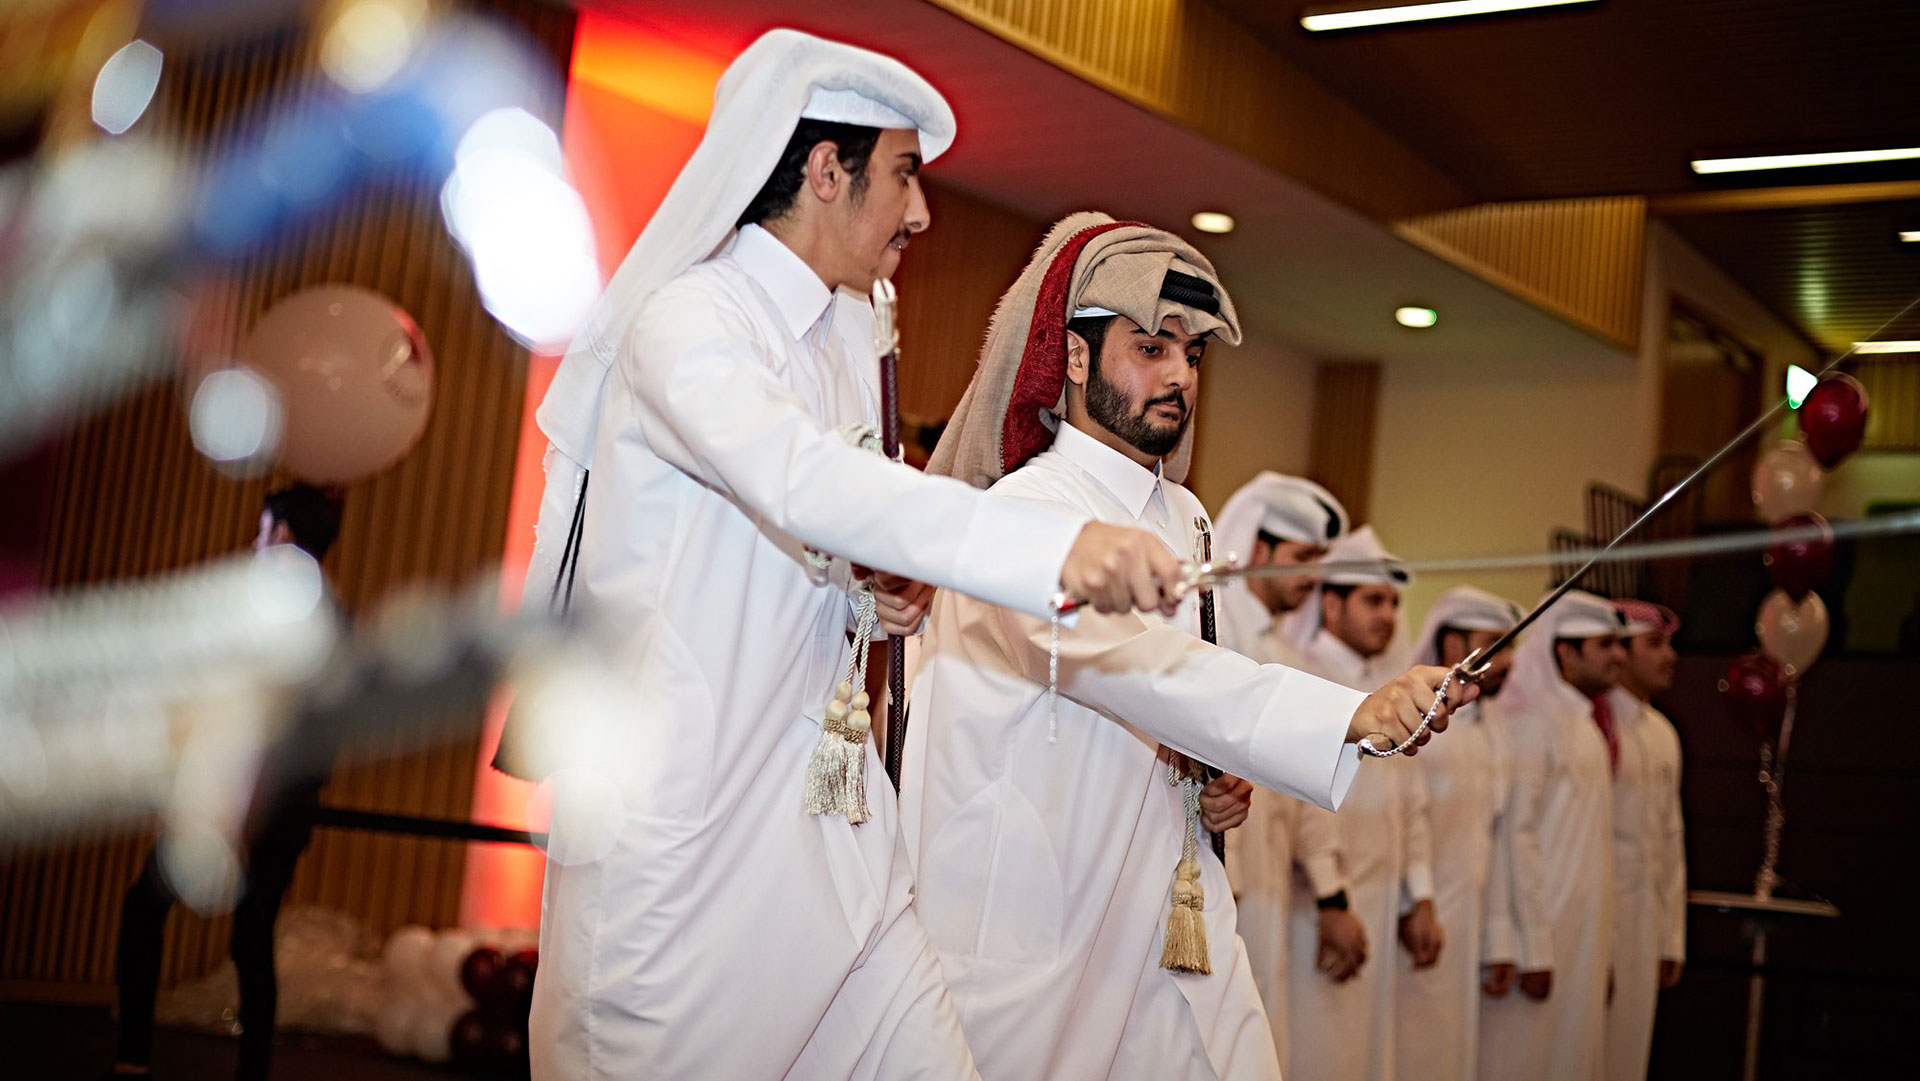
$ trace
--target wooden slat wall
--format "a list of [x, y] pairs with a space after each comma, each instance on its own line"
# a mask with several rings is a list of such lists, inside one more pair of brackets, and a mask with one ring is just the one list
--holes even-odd
[[1313, 421], [1309, 444], [1308, 475], [1339, 498], [1356, 526], [1369, 521], [1371, 482], [1381, 371], [1379, 362], [1352, 362], [1322, 361], [1315, 368]]
[[949, 418], [972, 376], [995, 304], [1024, 268], [1050, 224], [1012, 211], [955, 188], [926, 181], [933, 226], [911, 242], [895, 279], [900, 291], [900, 328], [902, 344], [900, 398], [903, 417], [924, 423]]
[[1393, 229], [1404, 238], [1630, 351], [1638, 348], [1643, 287], [1646, 210], [1643, 197], [1626, 197], [1486, 204], [1396, 221]]
[[[324, 563], [348, 611], [365, 614], [386, 591], [407, 583], [462, 584], [485, 572], [501, 554], [528, 357], [480, 307], [467, 265], [440, 223], [437, 185], [424, 175], [383, 180], [332, 214], [294, 233], [208, 290], [199, 347], [230, 351], [260, 312], [291, 292], [328, 281], [358, 284], [393, 298], [418, 320], [435, 354], [437, 382], [433, 417], [419, 445], [397, 467], [348, 489], [342, 536]], [[43, 579], [50, 588], [163, 572], [235, 550], [253, 538], [263, 493], [286, 478], [234, 481], [212, 470], [192, 449], [184, 421], [180, 384], [155, 386], [86, 421], [60, 447]], [[103, 998], [109, 993], [119, 900], [151, 841], [147, 836], [102, 835], [0, 862], [0, 994]], [[450, 923], [457, 919], [464, 847], [450, 842], [321, 830], [302, 862], [287, 903], [316, 902], [348, 912], [382, 933], [405, 922]], [[191, 161], [204, 160], [210, 143], [241, 131], [296, 94], [318, 86], [312, 42], [288, 38], [206, 50], [169, 47], [161, 91], [148, 124]], [[362, 744], [347, 748], [324, 797], [333, 805], [459, 818], [469, 813], [479, 719], [471, 737], [434, 747]], [[203, 920], [177, 908], [169, 927], [164, 981], [190, 979], [216, 965], [226, 952], [228, 920]], [[483, 6], [520, 27], [563, 73], [572, 43], [573, 12], [530, 0], [491, 0]], [[557, 125], [562, 100], [558, 76], [547, 97], [546, 118]]]
[[1870, 451], [1920, 451], [1920, 356], [1858, 357], [1848, 369], [1864, 385], [1869, 397], [1869, 416], [1862, 449]]
[[1208, 3], [1189, 0], [931, 0], [935, 4], [1099, 86], [1172, 119], [1382, 221], [1467, 204], [1471, 194], [1367, 116], [1298, 69], [1231, 16]]

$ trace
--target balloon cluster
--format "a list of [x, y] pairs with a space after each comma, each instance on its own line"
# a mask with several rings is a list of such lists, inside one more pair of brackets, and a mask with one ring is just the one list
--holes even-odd
[[379, 1044], [391, 1054], [453, 1064], [467, 1073], [490, 1077], [521, 1078], [529, 1074], [527, 1024], [538, 957], [525, 931], [488, 935], [458, 928], [437, 933], [415, 924], [397, 929], [387, 942], [383, 955], [388, 980], [387, 997], [375, 1029]]
[[1826, 473], [1860, 446], [1867, 426], [1868, 398], [1863, 386], [1850, 376], [1836, 373], [1824, 377], [1807, 395], [1797, 412], [1802, 441], [1781, 443], [1764, 454], [1754, 469], [1752, 495], [1760, 515], [1779, 531], [1816, 529], [1820, 536], [1782, 541], [1772, 546], [1763, 559], [1776, 588], [1762, 601], [1756, 621], [1759, 649], [1734, 661], [1718, 686], [1735, 720], [1764, 742], [1776, 738], [1788, 706], [1789, 688], [1820, 656], [1829, 635], [1829, 617], [1824, 602], [1814, 590], [1832, 570], [1836, 546], [1826, 520], [1815, 511]]

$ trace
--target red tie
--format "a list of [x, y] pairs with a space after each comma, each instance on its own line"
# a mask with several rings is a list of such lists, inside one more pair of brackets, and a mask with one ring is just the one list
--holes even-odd
[[1608, 746], [1611, 772], [1617, 774], [1620, 752], [1620, 748], [1608, 695], [1604, 694], [1592, 699], [1593, 718]]

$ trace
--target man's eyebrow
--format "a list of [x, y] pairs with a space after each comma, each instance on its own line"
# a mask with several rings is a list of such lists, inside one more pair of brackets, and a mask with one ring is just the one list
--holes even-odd
[[904, 152], [897, 156], [904, 159], [911, 173], [917, 174], [922, 165], [921, 155], [917, 152]]
[[[1189, 339], [1187, 345], [1197, 344], [1204, 345], [1210, 342], [1212, 338], [1212, 331]], [[1178, 340], [1178, 336], [1163, 327], [1155, 332], [1151, 336], [1172, 341]], [[1138, 329], [1136, 333], [1144, 334], [1148, 333], [1143, 329]]]

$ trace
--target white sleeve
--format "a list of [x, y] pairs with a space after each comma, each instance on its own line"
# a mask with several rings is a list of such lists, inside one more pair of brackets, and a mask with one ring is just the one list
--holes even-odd
[[1351, 887], [1344, 873], [1339, 823], [1333, 811], [1315, 806], [1303, 806], [1297, 818], [1294, 839], [1295, 858], [1308, 880], [1310, 890], [1317, 901]]
[[1497, 809], [1493, 824], [1486, 883], [1482, 901], [1482, 937], [1479, 945], [1481, 963], [1486, 964], [1517, 964], [1519, 957], [1518, 935], [1513, 908], [1512, 851], [1512, 798], [1509, 755], [1506, 739], [1498, 723], [1489, 718], [1481, 722], [1487, 725], [1488, 740], [1492, 748], [1493, 782]]
[[676, 284], [657, 291], [642, 309], [627, 336], [608, 393], [628, 396], [639, 430], [615, 430], [612, 439], [640, 441], [654, 454], [800, 542], [835, 555], [1042, 617], [1059, 585], [1061, 567], [1088, 516], [993, 496], [950, 478], [930, 476], [851, 445], [820, 423], [772, 369], [773, 360], [744, 315], [699, 291]]
[[1659, 797], [1661, 831], [1657, 835], [1660, 908], [1663, 919], [1661, 957], [1666, 960], [1685, 961], [1687, 890], [1683, 811], [1680, 797], [1681, 753], [1676, 734], [1667, 720], [1656, 716], [1656, 735], [1666, 746], [1665, 751], [1673, 773], [1671, 784], [1664, 785]]
[[[1127, 725], [1191, 757], [1263, 787], [1275, 789], [1321, 807], [1337, 808], [1359, 767], [1359, 750], [1346, 741], [1351, 721], [1365, 694], [1294, 669], [1257, 663], [1241, 655], [1206, 642], [1156, 616], [1109, 615], [1082, 610], [1077, 626], [1060, 634], [1058, 691], [1065, 697]], [[1048, 679], [1050, 623], [1002, 610], [1007, 635], [1025, 677], [1044, 687]]]
[[1433, 900], [1436, 895], [1433, 865], [1435, 856], [1430, 817], [1430, 793], [1426, 781], [1424, 768], [1418, 759], [1406, 759], [1396, 763], [1402, 774], [1402, 826], [1406, 849], [1406, 869], [1403, 882], [1403, 905], [1408, 909], [1419, 902]]
[[1248, 816], [1241, 826], [1226, 832], [1227, 859], [1226, 868], [1235, 898], [1251, 893], [1276, 894], [1275, 853], [1285, 850], [1284, 823], [1281, 819], [1281, 808], [1287, 797], [1272, 791], [1256, 787], [1252, 793]]
[[1529, 718], [1515, 718], [1507, 728], [1510, 766], [1509, 780], [1512, 796], [1509, 813], [1510, 864], [1513, 917], [1520, 970], [1539, 971], [1553, 969], [1552, 943], [1543, 858], [1538, 833], [1551, 774], [1551, 748], [1545, 735], [1536, 731], [1541, 725], [1528, 723]]

